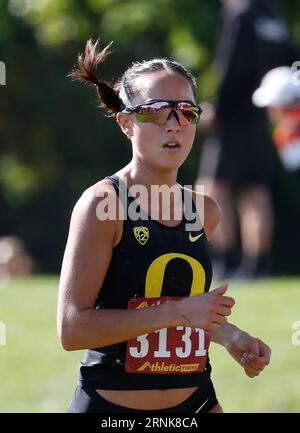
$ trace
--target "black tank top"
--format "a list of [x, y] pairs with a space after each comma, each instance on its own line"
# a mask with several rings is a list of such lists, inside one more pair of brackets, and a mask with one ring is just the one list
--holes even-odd
[[[208, 291], [211, 283], [212, 275], [212, 269], [207, 240], [203, 227], [197, 232], [192, 233], [185, 230], [185, 224], [189, 221], [184, 214], [181, 223], [174, 227], [168, 227], [155, 220], [150, 219], [145, 213], [142, 219], [135, 221], [128, 218], [124, 220], [122, 238], [113, 251], [111, 262], [95, 304], [95, 309], [127, 309], [128, 299], [161, 296], [183, 297]], [[125, 362], [127, 342], [104, 347], [87, 350], [79, 369], [78, 385], [91, 388], [119, 390], [158, 389], [181, 388], [206, 385], [210, 378], [211, 367], [208, 359], [204, 371], [199, 373], [179, 374], [156, 374], [126, 373], [125, 368]], [[153, 261], [164, 255], [164, 269], [162, 277], [158, 280], [153, 273], [149, 271]], [[121, 188], [125, 188], [127, 195], [127, 210], [134, 198], [129, 195], [128, 191], [118, 176], [108, 176], [119, 196]], [[193, 212], [199, 219], [194, 202], [191, 199]]]

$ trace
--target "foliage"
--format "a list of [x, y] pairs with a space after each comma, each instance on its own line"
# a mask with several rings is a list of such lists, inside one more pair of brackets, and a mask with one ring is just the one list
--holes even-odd
[[[113, 40], [115, 52], [101, 68], [100, 73], [106, 80], [116, 80], [132, 61], [159, 56], [171, 57], [186, 64], [198, 79], [200, 99], [209, 97], [213, 94], [215, 83], [211, 68], [217, 34], [220, 5], [218, 1], [179, 0], [0, 0], [0, 26], [1, 30], [0, 59], [5, 62], [7, 70], [7, 85], [0, 88], [0, 129], [1, 133], [0, 164], [0, 204], [2, 210], [0, 220], [1, 234], [13, 233], [22, 236], [42, 270], [58, 270], [67, 234], [67, 228], [71, 210], [76, 200], [85, 188], [104, 176], [112, 173], [130, 159], [130, 146], [115, 125], [114, 120], [103, 117], [97, 106], [94, 90], [70, 81], [67, 76], [76, 60], [77, 53], [83, 50], [85, 41], [89, 37], [100, 38], [103, 45]], [[199, 134], [189, 159], [181, 170], [179, 180], [190, 185], [195, 180], [202, 138]], [[294, 40], [300, 44], [300, 36], [297, 15], [300, 5], [300, 0], [284, 0], [282, 4], [289, 23]], [[281, 271], [294, 272], [294, 267], [288, 263]], [[283, 188], [278, 199], [282, 200], [286, 193]], [[291, 201], [292, 208], [298, 205]]]

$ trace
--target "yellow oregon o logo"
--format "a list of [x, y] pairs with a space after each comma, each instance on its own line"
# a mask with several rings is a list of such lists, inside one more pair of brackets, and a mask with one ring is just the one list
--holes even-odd
[[166, 266], [171, 260], [175, 258], [179, 258], [184, 260], [188, 262], [192, 269], [193, 274], [190, 297], [191, 296], [205, 292], [204, 291], [205, 285], [205, 272], [201, 264], [195, 259], [185, 254], [179, 253], [167, 253], [158, 257], [153, 261], [149, 267], [146, 275], [145, 288], [145, 297], [160, 297], [161, 295], [162, 288], [165, 270]]

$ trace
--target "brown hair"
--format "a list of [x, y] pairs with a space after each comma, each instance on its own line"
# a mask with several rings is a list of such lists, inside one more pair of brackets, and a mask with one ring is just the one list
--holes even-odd
[[196, 100], [196, 79], [183, 65], [174, 61], [164, 58], [157, 58], [146, 61], [138, 62], [134, 62], [125, 72], [121, 78], [115, 84], [111, 84], [105, 81], [100, 81], [97, 76], [97, 71], [98, 65], [104, 61], [111, 52], [110, 49], [112, 42], [101, 51], [98, 51], [99, 40], [93, 42], [90, 38], [86, 44], [84, 57], [81, 53], [78, 56], [78, 64], [79, 68], [72, 71], [69, 76], [76, 79], [89, 82], [97, 86], [97, 93], [100, 104], [100, 106], [106, 108], [111, 115], [115, 114], [124, 109], [126, 105], [131, 105], [131, 102], [140, 91], [135, 84], [137, 78], [142, 74], [147, 74], [163, 70], [175, 72], [183, 76], [190, 84], [192, 88], [195, 100]]

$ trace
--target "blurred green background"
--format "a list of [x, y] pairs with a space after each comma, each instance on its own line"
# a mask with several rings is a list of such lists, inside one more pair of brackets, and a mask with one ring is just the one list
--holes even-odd
[[[198, 79], [199, 100], [212, 100], [216, 84], [211, 65], [218, 37], [220, 4], [217, 0], [0, 0], [0, 60], [6, 64], [7, 84], [0, 87], [0, 234], [15, 234], [22, 238], [36, 262], [39, 272], [59, 272], [66, 239], [69, 220], [74, 203], [86, 188], [105, 176], [111, 174], [130, 160], [130, 144], [116, 127], [114, 119], [106, 119], [97, 105], [94, 89], [70, 80], [67, 75], [72, 69], [78, 53], [83, 51], [86, 39], [100, 37], [104, 46], [113, 39], [115, 53], [99, 68], [104, 80], [116, 80], [133, 61], [158, 56], [172, 57], [188, 66]], [[276, 230], [274, 238], [272, 270], [274, 274], [299, 274], [298, 246], [300, 242], [298, 223], [300, 216], [300, 199], [299, 186], [294, 178], [285, 172], [274, 154], [276, 174], [272, 188], [276, 219]], [[300, 47], [300, 29], [299, 22], [300, 0], [283, 0], [280, 5], [289, 25], [291, 39]], [[197, 172], [203, 137], [200, 131], [197, 137], [191, 155], [180, 171], [180, 181], [187, 185], [194, 183]]]
[[[214, 0], [0, 0], [0, 60], [6, 65], [6, 86], [0, 86], [0, 236], [15, 235], [22, 239], [35, 262], [35, 273], [52, 275], [13, 280], [0, 284], [0, 322], [6, 325], [6, 346], [0, 346], [0, 412], [64, 412], [75, 387], [78, 363], [83, 353], [63, 352], [58, 342], [55, 319], [59, 270], [67, 237], [70, 215], [76, 200], [87, 187], [126, 164], [130, 158], [130, 146], [112, 120], [104, 117], [97, 105], [94, 89], [70, 81], [67, 76], [75, 63], [77, 54], [83, 51], [86, 39], [100, 37], [104, 46], [113, 39], [115, 52], [100, 69], [103, 79], [115, 81], [133, 61], [164, 55], [184, 63], [197, 77], [200, 100], [213, 100], [216, 84], [211, 68], [218, 34], [220, 3]], [[258, 283], [233, 283], [232, 293], [237, 301], [232, 320], [269, 342], [273, 348], [273, 362], [262, 376], [253, 380], [247, 378], [237, 364], [222, 352], [223, 348], [213, 347], [211, 353], [213, 359], [215, 384], [221, 403], [226, 411], [295, 412], [300, 410], [299, 375], [300, 346], [291, 345], [292, 322], [300, 320], [299, 261], [300, 192], [296, 179], [284, 171], [274, 151], [275, 176], [272, 191], [276, 222], [272, 253], [272, 272], [273, 276], [288, 275], [295, 278], [276, 278]], [[300, 0], [281, 0], [282, 11], [289, 25], [291, 39], [300, 47]], [[204, 135], [199, 132], [191, 155], [180, 171], [179, 181], [187, 185], [195, 181]]]

